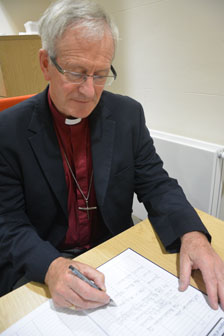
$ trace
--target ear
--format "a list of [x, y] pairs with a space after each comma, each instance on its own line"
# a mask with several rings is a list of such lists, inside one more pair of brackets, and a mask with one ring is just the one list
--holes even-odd
[[46, 81], [49, 81], [51, 77], [50, 74], [50, 63], [47, 51], [44, 49], [40, 49], [39, 52], [39, 60], [41, 69], [43, 73], [44, 77]]

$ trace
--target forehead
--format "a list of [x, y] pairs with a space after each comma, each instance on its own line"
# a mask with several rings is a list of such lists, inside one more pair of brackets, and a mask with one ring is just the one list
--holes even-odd
[[98, 62], [111, 63], [114, 55], [114, 43], [111, 32], [109, 30], [105, 30], [100, 36], [94, 35], [89, 35], [85, 27], [75, 27], [73, 28], [68, 28], [63, 34], [61, 38], [57, 41], [56, 46], [56, 56], [65, 59], [65, 61], [70, 59], [78, 60], [76, 59], [85, 60], [88, 62]]

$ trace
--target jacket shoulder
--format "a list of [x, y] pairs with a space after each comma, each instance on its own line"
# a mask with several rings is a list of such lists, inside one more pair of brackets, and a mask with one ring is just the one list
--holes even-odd
[[0, 120], [8, 121], [9, 122], [21, 117], [22, 116], [24, 117], [27, 113], [28, 115], [30, 111], [34, 111], [36, 107], [37, 106], [47, 99], [46, 89], [44, 91], [29, 98], [6, 109], [0, 112]]
[[[44, 114], [40, 111], [45, 111], [48, 105], [47, 100], [47, 94], [45, 89], [44, 91], [25, 100], [11, 107], [0, 112], [0, 130], [1, 134], [9, 134], [14, 132], [18, 133], [17, 129], [22, 132], [27, 129], [34, 113], [38, 115]], [[41, 118], [41, 116], [38, 117]]]
[[105, 91], [104, 91], [101, 98], [101, 103], [104, 109], [103, 108], [104, 111], [108, 110], [108, 117], [109, 115], [113, 118], [111, 119], [117, 120], [122, 123], [122, 122], [130, 124], [133, 124], [138, 123], [139, 120], [143, 120], [145, 119], [144, 114], [144, 112], [141, 104], [137, 101], [127, 96], [112, 93]]
[[118, 106], [121, 107], [125, 107], [130, 108], [130, 107], [134, 108], [138, 108], [142, 105], [139, 102], [132, 98], [131, 97], [119, 94], [112, 93], [108, 91], [104, 91], [102, 95], [102, 102], [108, 107], [114, 108]]

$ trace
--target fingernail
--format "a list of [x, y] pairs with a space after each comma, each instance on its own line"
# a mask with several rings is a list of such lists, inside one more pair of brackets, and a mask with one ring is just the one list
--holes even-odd
[[179, 285], [178, 290], [180, 291], [184, 291], [185, 288], [184, 283], [180, 282], [179, 281]]
[[211, 308], [215, 310], [218, 310], [218, 304], [216, 303], [212, 304], [210, 303]]

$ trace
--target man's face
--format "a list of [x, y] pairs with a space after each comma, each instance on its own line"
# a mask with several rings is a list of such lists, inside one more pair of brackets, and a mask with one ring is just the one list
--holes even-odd
[[[70, 28], [65, 31], [62, 37], [57, 43], [56, 47], [57, 53], [56, 61], [62, 69], [74, 72], [91, 75], [108, 75], [110, 68], [114, 52], [114, 45], [112, 37], [108, 31], [102, 38], [98, 40], [93, 38], [85, 38], [83, 32], [84, 28], [78, 28], [74, 29]], [[49, 88], [51, 99], [58, 110], [64, 115], [69, 117], [84, 118], [88, 116], [94, 109], [98, 103], [104, 88], [103, 86], [98, 86], [94, 85], [93, 79], [88, 77], [84, 83], [80, 84], [75, 84], [68, 81], [65, 76], [58, 71], [54, 65], [50, 62], [46, 50], [40, 50], [40, 64], [46, 80], [49, 81]]]

